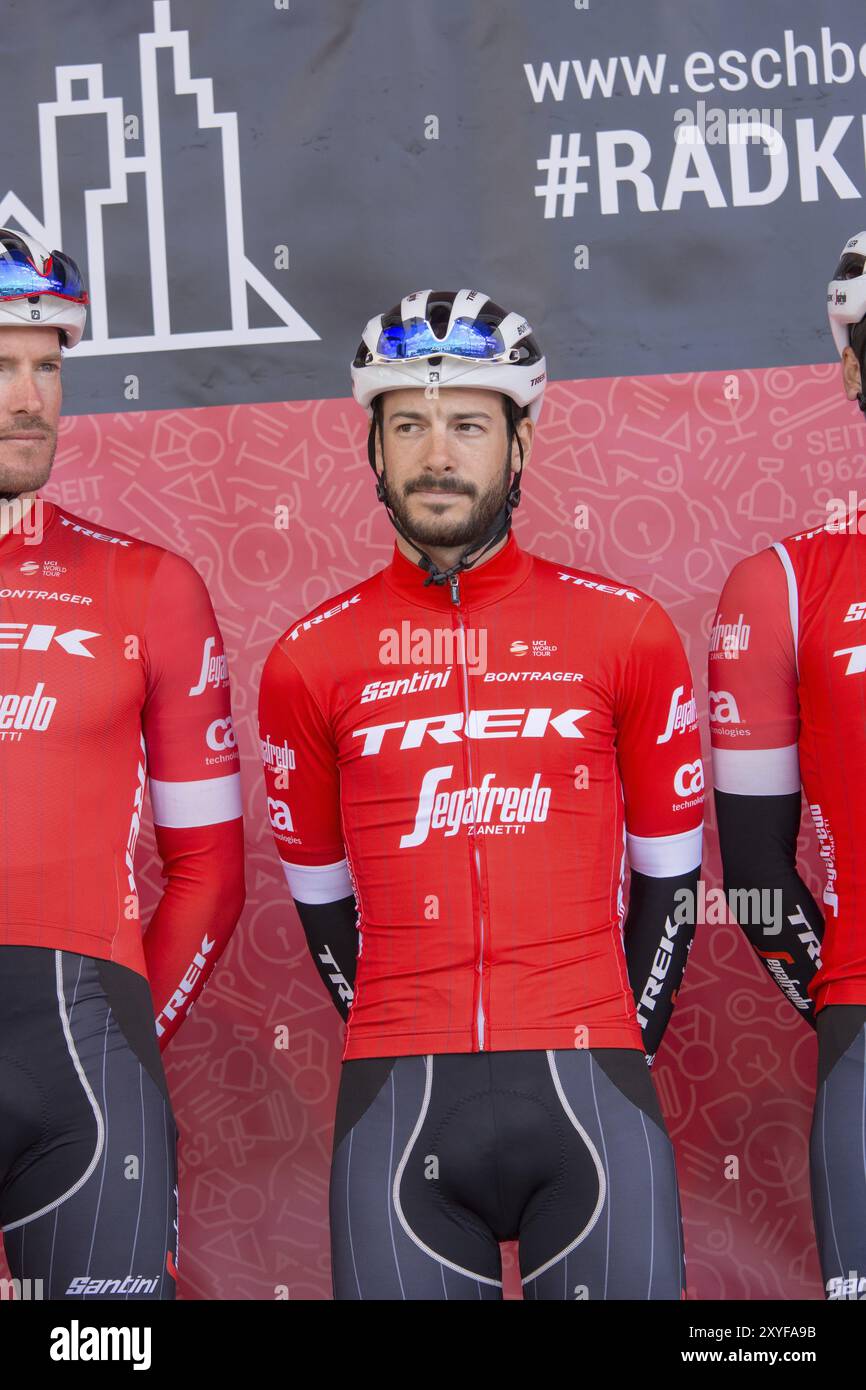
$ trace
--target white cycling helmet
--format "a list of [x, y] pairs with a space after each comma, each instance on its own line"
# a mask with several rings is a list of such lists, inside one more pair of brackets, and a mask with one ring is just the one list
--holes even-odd
[[382, 392], [413, 387], [458, 387], [492, 390], [506, 395], [536, 422], [540, 413], [546, 380], [546, 365], [529, 325], [519, 314], [506, 311], [478, 290], [462, 289], [456, 292], [427, 290], [409, 293], [392, 310], [369, 319], [351, 369], [354, 397], [372, 418], [372, 401]]
[[866, 277], [863, 273], [866, 256], [866, 231], [861, 231], [845, 243], [839, 263], [827, 290], [827, 303], [830, 326], [837, 349], [841, 357], [846, 346], [851, 346], [851, 328], [866, 316]]
[[73, 260], [60, 251], [50, 252], [33, 237], [5, 227], [0, 229], [0, 326], [48, 326], [61, 331], [69, 348], [75, 347], [81, 339], [85, 328], [88, 298], [79, 269]]

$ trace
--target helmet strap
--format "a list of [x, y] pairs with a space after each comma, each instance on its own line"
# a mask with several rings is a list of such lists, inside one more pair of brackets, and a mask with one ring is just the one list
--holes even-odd
[[866, 320], [861, 320], [856, 324], [849, 325], [848, 332], [848, 341], [857, 358], [860, 369], [861, 383], [861, 388], [856, 397], [857, 403], [861, 411], [866, 415], [866, 333], [863, 333], [859, 348], [855, 343], [855, 330], [866, 328]]
[[[447, 584], [456, 575], [477, 565], [492, 547], [506, 535], [512, 524], [512, 510], [519, 505], [524, 457], [523, 445], [515, 426], [517, 408], [513, 400], [507, 397], [509, 406], [507, 423], [509, 461], [513, 443], [516, 439], [520, 460], [520, 469], [512, 479], [505, 503], [485, 533], [468, 546], [455, 564], [442, 571], [434, 561], [403, 528], [395, 516], [388, 495], [384, 461], [384, 443], [381, 424], [381, 414], [375, 410], [368, 435], [367, 445], [368, 459], [376, 477], [376, 498], [384, 504], [388, 517], [395, 529], [420, 555], [418, 567], [428, 572], [424, 587], [432, 583], [439, 585]], [[378, 423], [384, 470], [380, 475], [376, 467], [375, 438]]]

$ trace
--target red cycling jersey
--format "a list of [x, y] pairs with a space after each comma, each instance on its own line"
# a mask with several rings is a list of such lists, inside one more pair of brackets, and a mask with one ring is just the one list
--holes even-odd
[[866, 1004], [866, 864], [862, 848], [866, 834], [866, 603], [866, 535], [822, 528], [790, 537], [740, 562], [733, 570], [722, 593], [711, 636], [709, 665], [710, 711], [715, 786], [722, 792], [744, 795], [787, 795], [804, 789], [816, 827], [826, 878], [823, 900], [825, 924], [820, 969], [808, 988], [817, 1010], [829, 1004]]
[[267, 657], [260, 694], [260, 732], [271, 823], [293, 897], [300, 903], [331, 903], [355, 892], [361, 945], [343, 1058], [577, 1046], [643, 1048], [624, 959], [622, 892], [626, 838], [632, 867], [659, 878], [686, 873], [700, 862], [703, 781], [692, 680], [681, 642], [663, 608], [639, 591], [532, 556], [512, 536], [496, 555], [449, 586], [424, 585], [425, 574], [396, 548], [390, 566], [321, 606], [285, 632]]
[[[156, 545], [101, 529], [39, 498], [19, 529], [0, 537], [0, 945], [36, 945], [111, 960], [149, 977], [163, 1046], [183, 1018], [236, 923], [243, 900], [243, 844], [239, 774], [223, 646], [206, 588], [190, 563]], [[133, 858], [148, 776], [157, 844], [168, 882], [142, 943]]]

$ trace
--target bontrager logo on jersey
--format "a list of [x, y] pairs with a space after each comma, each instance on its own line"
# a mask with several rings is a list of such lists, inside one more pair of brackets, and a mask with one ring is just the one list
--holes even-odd
[[266, 734], [265, 738], [260, 739], [261, 758], [264, 766], [278, 772], [294, 770], [296, 766], [295, 750], [290, 748], [286, 740], [280, 745], [275, 745], [271, 740], [270, 735]]
[[678, 686], [673, 692], [665, 728], [662, 734], [657, 737], [657, 744], [667, 743], [675, 733], [681, 734], [693, 731], [697, 723], [697, 709], [696, 700], [692, 689], [688, 700], [681, 700], [685, 690], [685, 686]]
[[212, 722], [208, 727], [206, 733], [207, 746], [213, 750], [219, 752], [236, 747], [236, 735], [231, 717], [226, 717]]
[[741, 720], [736, 700], [731, 692], [721, 690], [719, 691], [709, 691], [708, 697], [710, 722], [717, 724], [740, 724]]
[[352, 605], [360, 602], [361, 594], [357, 593], [341, 603], [310, 619], [305, 620], [297, 625], [286, 634], [286, 640], [297, 641], [302, 633], [343, 611]]
[[59, 518], [62, 525], [70, 528], [74, 531], [85, 535], [93, 539], [106, 542], [124, 547], [128, 547], [133, 544], [132, 540], [105, 534], [78, 524], [61, 515]]
[[735, 623], [725, 623], [720, 612], [710, 634], [710, 654], [720, 653], [724, 656], [735, 658], [742, 652], [748, 650], [751, 629], [744, 619], [744, 614], [740, 613]]
[[13, 649], [33, 651], [47, 651], [53, 643], [71, 655], [94, 659], [94, 653], [86, 648], [85, 643], [100, 636], [99, 633], [82, 629], [73, 629], [58, 633], [56, 626], [43, 624], [5, 623], [0, 621], [0, 649]]
[[92, 598], [88, 596], [56, 590], [52, 591], [9, 587], [0, 589], [0, 598], [9, 598], [27, 600], [52, 601], [86, 605], [92, 605]]
[[476, 834], [525, 833], [526, 823], [546, 821], [550, 803], [551, 787], [541, 786], [541, 772], [536, 772], [529, 786], [494, 786], [495, 773], [486, 773], [479, 788], [472, 786], [451, 791], [439, 790], [439, 784], [453, 775], [453, 765], [431, 768], [423, 777], [413, 830], [400, 838], [400, 848], [414, 847], [425, 842], [431, 830], [443, 830], [445, 838], [454, 837], [462, 827]]
[[558, 578], [563, 581], [598, 591], [603, 593], [626, 598], [629, 602], [639, 602], [642, 595], [623, 587], [618, 587], [562, 572], [558, 572]]
[[41, 732], [48, 728], [57, 704], [57, 698], [43, 695], [45, 687], [41, 681], [30, 694], [23, 696], [16, 694], [0, 694], [0, 741], [5, 741], [8, 735], [12, 736], [13, 742], [19, 740], [23, 732], [28, 731]]
[[204, 641], [200, 671], [197, 683], [188, 692], [190, 697], [200, 696], [210, 685], [216, 689], [224, 688], [228, 683], [227, 659], [224, 652], [216, 652], [217, 638], [209, 635]]
[[362, 757], [380, 753], [385, 736], [403, 730], [400, 749], [419, 748], [426, 736], [440, 744], [459, 742], [464, 737], [473, 739], [524, 738], [543, 738], [548, 727], [564, 738], [584, 738], [583, 734], [577, 727], [577, 721], [590, 713], [589, 709], [568, 709], [554, 717], [551, 708], [470, 710], [465, 716], [462, 712], [434, 715], [406, 721], [396, 721], [353, 731], [353, 737], [364, 739]]
[[674, 788], [677, 796], [682, 799], [689, 798], [703, 792], [704, 786], [704, 775], [702, 761], [699, 759], [694, 762], [685, 764], [678, 768], [674, 777]]
[[584, 679], [583, 673], [567, 671], [508, 671], [486, 672], [483, 678], [485, 682], [508, 683], [521, 684], [541, 681], [564, 682], [580, 681]]

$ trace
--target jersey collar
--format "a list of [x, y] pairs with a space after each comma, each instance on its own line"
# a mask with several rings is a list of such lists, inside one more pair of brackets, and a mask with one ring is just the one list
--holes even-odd
[[[513, 532], [509, 532], [508, 538], [501, 550], [488, 561], [459, 574], [460, 603], [462, 607], [478, 608], [497, 601], [510, 594], [526, 580], [532, 568], [532, 555], [520, 549]], [[425, 585], [426, 573], [415, 563], [409, 560], [395, 544], [392, 562], [382, 573], [383, 580], [390, 589], [405, 601], [443, 613], [454, 609], [449, 585]]]

